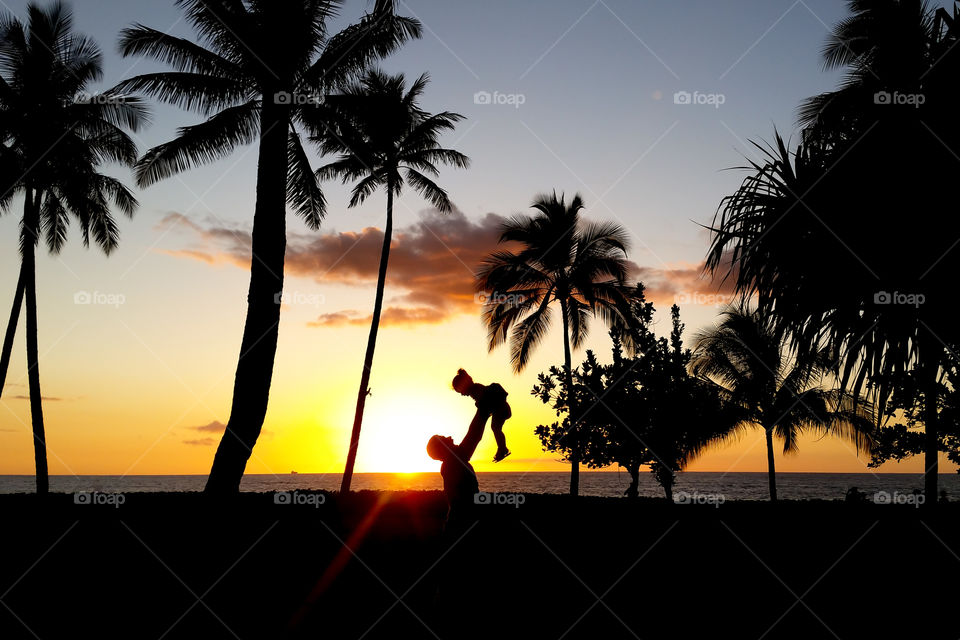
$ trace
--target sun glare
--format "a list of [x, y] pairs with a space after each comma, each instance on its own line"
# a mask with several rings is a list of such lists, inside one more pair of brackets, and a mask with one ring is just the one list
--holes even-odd
[[433, 434], [451, 435], [456, 438], [465, 433], [469, 421], [472, 416], [472, 406], [464, 406], [457, 410], [455, 395], [442, 399], [426, 394], [391, 394], [380, 398], [378, 402], [368, 401], [358, 455], [358, 470], [364, 472], [381, 472], [410, 473], [439, 470], [439, 464], [427, 456], [425, 449], [428, 440]]

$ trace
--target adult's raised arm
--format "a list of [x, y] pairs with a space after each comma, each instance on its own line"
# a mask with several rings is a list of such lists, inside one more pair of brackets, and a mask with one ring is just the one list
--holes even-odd
[[487, 419], [490, 415], [489, 411], [478, 409], [471, 422], [467, 433], [461, 442], [459, 446], [461, 457], [464, 461], [469, 461], [476, 449], [482, 437], [485, 427]]

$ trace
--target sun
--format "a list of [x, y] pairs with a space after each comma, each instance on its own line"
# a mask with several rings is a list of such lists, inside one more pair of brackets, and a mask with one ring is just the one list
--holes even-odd
[[450, 435], [457, 439], [465, 433], [473, 412], [472, 403], [464, 403], [462, 398], [451, 392], [445, 393], [446, 397], [419, 391], [409, 393], [393, 392], [376, 399], [372, 397], [367, 402], [358, 454], [357, 468], [358, 472], [382, 472], [407, 473], [439, 471], [439, 463], [429, 458], [425, 449], [428, 440], [433, 434]]

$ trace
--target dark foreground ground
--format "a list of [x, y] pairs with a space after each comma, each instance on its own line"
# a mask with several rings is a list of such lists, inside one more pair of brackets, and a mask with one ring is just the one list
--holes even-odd
[[447, 551], [441, 532], [445, 508], [440, 493], [361, 493], [342, 500], [333, 495], [299, 493], [290, 500], [325, 504], [276, 504], [273, 494], [247, 494], [222, 505], [195, 494], [126, 494], [123, 505], [76, 504], [72, 495], [54, 495], [43, 503], [28, 495], [0, 496], [0, 629], [1, 639], [112, 638], [338, 638], [738, 638], [960, 638], [960, 504], [946, 504], [930, 516], [910, 506], [833, 503], [671, 505], [660, 502], [530, 495], [522, 505], [478, 505], [479, 521]]

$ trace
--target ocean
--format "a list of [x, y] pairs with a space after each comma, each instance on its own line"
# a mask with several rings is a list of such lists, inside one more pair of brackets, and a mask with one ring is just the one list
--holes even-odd
[[[923, 475], [903, 473], [777, 473], [778, 496], [783, 499], [800, 500], [818, 499], [841, 500], [852, 486], [869, 495], [884, 492], [891, 496], [911, 494], [923, 486]], [[92, 476], [50, 476], [50, 491], [68, 493], [90, 491], [109, 493], [202, 491], [206, 479], [205, 475], [162, 475]], [[723, 500], [764, 500], [768, 499], [767, 474], [763, 472], [748, 473], [691, 472], [678, 474], [674, 498], [693, 501], [721, 496]], [[481, 490], [489, 492], [567, 493], [570, 475], [565, 472], [497, 473], [478, 473]], [[240, 489], [252, 492], [307, 490], [338, 490], [340, 481], [340, 473], [320, 474], [301, 473], [284, 475], [245, 475]], [[353, 490], [438, 490], [443, 487], [438, 473], [360, 473], [354, 475]], [[630, 482], [626, 472], [581, 472], [581, 495], [611, 497], [620, 497]], [[35, 485], [33, 476], [0, 475], [0, 493], [33, 493]], [[650, 473], [643, 472], [640, 477], [640, 496], [663, 497], [663, 492]], [[960, 499], [960, 474], [940, 474], [940, 486], [953, 499]]]

